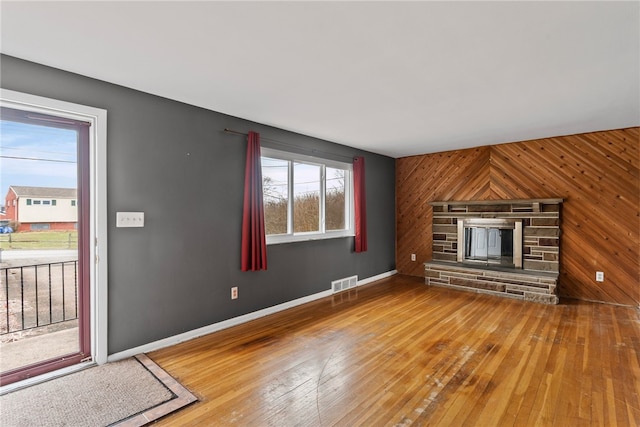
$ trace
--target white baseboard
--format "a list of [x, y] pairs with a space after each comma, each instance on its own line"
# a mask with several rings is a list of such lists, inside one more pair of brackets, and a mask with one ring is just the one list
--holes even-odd
[[387, 272], [361, 280], [357, 281], [357, 286], [360, 286], [368, 284], [397, 274], [397, 270], [392, 270]]
[[[109, 355], [106, 361], [111, 362], [124, 359], [142, 353], [147, 353], [184, 342], [193, 339], [234, 326], [272, 314], [329, 296], [333, 294], [332, 289], [321, 292], [277, 305], [223, 321], [180, 334], [120, 352]], [[396, 274], [398, 270], [392, 270], [357, 282], [357, 286], [361, 286]]]

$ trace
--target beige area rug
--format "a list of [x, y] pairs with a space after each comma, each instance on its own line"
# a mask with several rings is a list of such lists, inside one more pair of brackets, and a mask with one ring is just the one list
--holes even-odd
[[0, 423], [1, 427], [34, 426], [44, 427], [53, 426], [141, 426], [183, 407], [197, 400], [193, 395], [145, 355], [139, 355], [132, 358], [86, 369], [72, 374], [0, 396]]

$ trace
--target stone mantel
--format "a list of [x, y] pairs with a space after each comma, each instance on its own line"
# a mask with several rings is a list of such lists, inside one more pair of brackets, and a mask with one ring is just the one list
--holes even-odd
[[559, 204], [565, 201], [561, 198], [548, 198], [546, 199], [511, 199], [489, 200], [479, 200], [457, 201], [437, 201], [429, 202], [430, 205], [435, 206], [442, 206], [446, 205], [455, 206], [478, 205], [507, 205], [514, 204], [518, 205], [520, 204], [525, 205], [537, 203], [540, 204]]

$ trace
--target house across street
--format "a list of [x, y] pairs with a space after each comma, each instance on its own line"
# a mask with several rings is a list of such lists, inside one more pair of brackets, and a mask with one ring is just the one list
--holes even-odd
[[5, 198], [5, 214], [4, 219], [14, 224], [13, 231], [38, 231], [47, 230], [70, 231], [77, 229], [78, 214], [77, 201], [77, 188], [32, 187], [11, 185]]

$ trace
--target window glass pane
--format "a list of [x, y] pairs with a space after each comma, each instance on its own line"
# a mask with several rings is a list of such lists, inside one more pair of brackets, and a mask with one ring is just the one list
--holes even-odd
[[326, 230], [345, 230], [345, 170], [326, 167], [326, 186], [325, 219], [325, 226]]
[[30, 225], [30, 229], [34, 231], [47, 230], [51, 229], [50, 228], [50, 224], [46, 223], [33, 223], [31, 224]]
[[320, 166], [296, 162], [294, 165], [294, 202], [293, 206], [294, 214], [294, 233], [320, 231]]
[[279, 234], [287, 234], [288, 194], [288, 161], [265, 157], [261, 157], [262, 167], [263, 191], [263, 196], [265, 223], [266, 235]]

